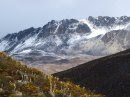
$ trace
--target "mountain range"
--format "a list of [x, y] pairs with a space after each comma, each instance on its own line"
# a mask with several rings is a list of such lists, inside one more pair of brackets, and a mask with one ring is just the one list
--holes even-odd
[[15, 33], [9, 34], [4, 37], [0, 40], [0, 51], [4, 51], [9, 53], [12, 57], [23, 62], [40, 69], [43, 71], [51, 73], [57, 72], [71, 68], [76, 66], [79, 64], [84, 63], [97, 58], [113, 54], [130, 48], [130, 17], [125, 16], [117, 17], [111, 17], [105, 16], [93, 17], [91, 16], [86, 19], [76, 20], [78, 19], [65, 19], [60, 21], [52, 20], [42, 27], [36, 28], [31, 27], [31, 28]]

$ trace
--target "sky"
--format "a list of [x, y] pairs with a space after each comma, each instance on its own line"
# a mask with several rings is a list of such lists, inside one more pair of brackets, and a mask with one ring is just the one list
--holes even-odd
[[130, 8], [129, 3], [130, 5], [130, 0], [0, 0], [0, 38], [4, 36], [9, 33], [12, 33], [20, 31], [30, 27], [36, 27], [34, 28], [41, 27], [48, 22], [52, 20], [58, 20], [74, 18], [75, 19], [83, 19], [88, 17], [89, 16], [95, 16], [93, 17], [102, 16], [121, 16], [125, 15], [130, 16]]

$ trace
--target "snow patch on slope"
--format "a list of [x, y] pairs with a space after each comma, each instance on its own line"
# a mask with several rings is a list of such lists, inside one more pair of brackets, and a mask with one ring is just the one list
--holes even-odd
[[34, 46], [35, 42], [35, 41], [37, 38], [37, 36], [35, 36], [28, 38], [28, 39], [23, 42], [22, 42], [18, 45], [17, 45], [13, 51], [10, 53], [14, 53], [28, 47]]
[[70, 45], [72, 45], [76, 42], [81, 39], [81, 36], [78, 34], [73, 34], [75, 35], [71, 35], [71, 37], [68, 41], [67, 43]]
[[6, 50], [8, 45], [8, 41], [2, 41], [0, 44], [0, 51], [5, 51]]
[[58, 22], [56, 30], [52, 33], [56, 34], [60, 26], [60, 24]]
[[33, 50], [30, 49], [26, 49], [28, 50], [24, 50], [21, 52], [19, 52], [23, 54], [24, 53], [29, 53]]
[[86, 37], [89, 39], [95, 37], [99, 35], [105, 35], [109, 30], [105, 28], [98, 28], [96, 27], [86, 19], [79, 20], [81, 21], [79, 22], [84, 23], [88, 25], [91, 30], [92, 33]]

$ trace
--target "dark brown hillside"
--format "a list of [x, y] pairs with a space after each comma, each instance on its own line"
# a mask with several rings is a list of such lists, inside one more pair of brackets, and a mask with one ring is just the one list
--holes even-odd
[[65, 71], [54, 74], [56, 76], [60, 78], [62, 79], [60, 80], [69, 80], [77, 84], [79, 84], [97, 92], [102, 93], [108, 96], [109, 97], [130, 97], [130, 50], [127, 50], [122, 52], [109, 56], [98, 59], [95, 60], [81, 65]]

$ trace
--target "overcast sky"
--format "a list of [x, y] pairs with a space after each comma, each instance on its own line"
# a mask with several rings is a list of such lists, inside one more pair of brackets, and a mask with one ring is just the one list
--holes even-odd
[[89, 16], [120, 16], [125, 15], [130, 16], [130, 0], [0, 0], [0, 37], [7, 34], [8, 33], [17, 32], [26, 28], [32, 27], [40, 27], [42, 26], [49, 21], [53, 19], [54, 20], [59, 20], [69, 18], [74, 18], [79, 19], [86, 18]]

